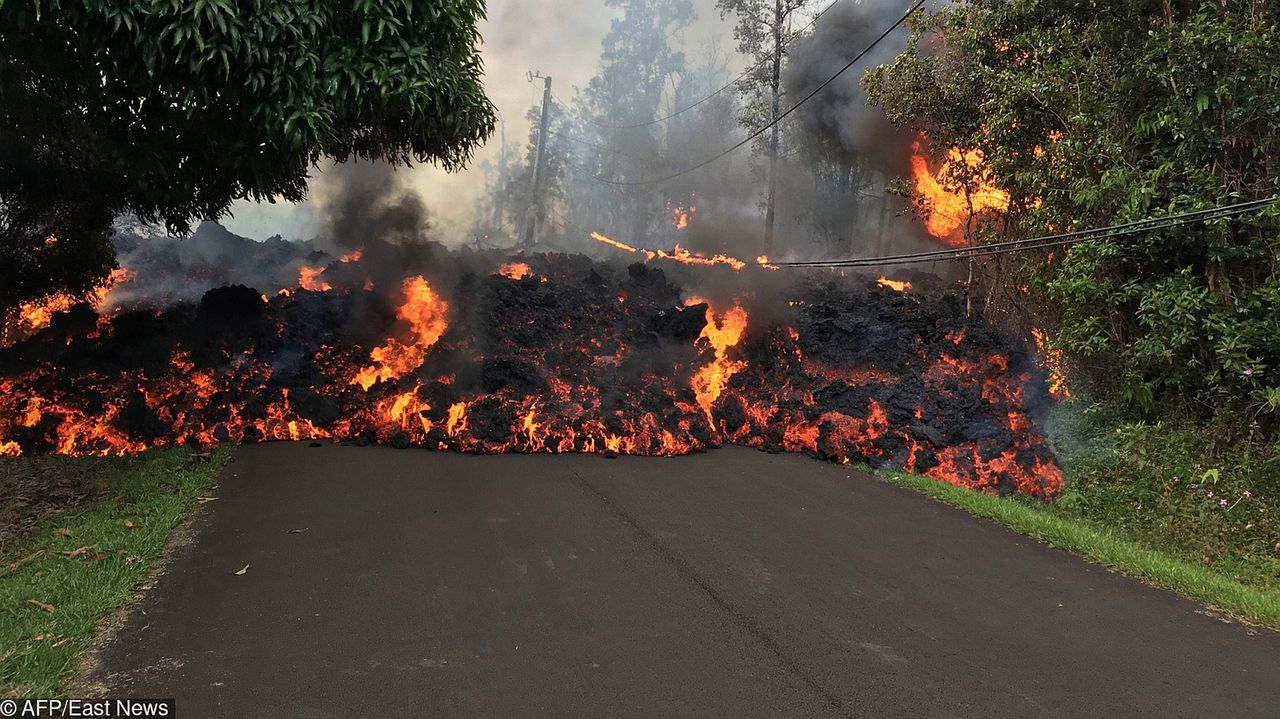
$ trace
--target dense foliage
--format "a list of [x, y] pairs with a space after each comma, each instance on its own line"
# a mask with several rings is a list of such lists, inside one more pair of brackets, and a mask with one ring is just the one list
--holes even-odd
[[[910, 48], [893, 63], [869, 72], [865, 79], [870, 95], [892, 120], [926, 132], [935, 145], [982, 149], [998, 182], [1014, 196], [1007, 223], [988, 224], [977, 239], [1012, 239], [1104, 225], [1274, 195], [1280, 187], [1280, 6], [1267, 0], [1228, 3], [1192, 0], [1141, 0], [1121, 4], [1082, 0], [972, 0], [915, 20]], [[1276, 266], [1280, 243], [1280, 213], [1274, 205], [1266, 212], [1235, 221], [1218, 221], [1135, 236], [1086, 242], [1066, 250], [992, 261], [988, 274], [992, 293], [1048, 328], [1079, 374], [1143, 413], [1212, 417], [1233, 436], [1274, 436], [1280, 423], [1280, 281]]]
[[100, 0], [0, 0], [0, 278], [0, 307], [57, 289], [85, 291], [108, 272], [114, 260], [107, 240], [111, 218], [124, 210], [184, 232], [195, 219], [220, 217], [237, 198], [300, 200], [305, 196], [308, 169], [323, 156], [440, 163], [450, 169], [461, 167], [494, 126], [493, 110], [482, 89], [476, 24], [485, 12], [481, 0], [250, 0], [151, 0], [123, 3]]

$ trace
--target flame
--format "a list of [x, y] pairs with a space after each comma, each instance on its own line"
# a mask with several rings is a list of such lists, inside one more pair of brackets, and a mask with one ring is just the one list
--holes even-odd
[[303, 265], [299, 269], [299, 278], [298, 285], [303, 289], [316, 292], [322, 292], [331, 290], [332, 286], [319, 278], [325, 272], [325, 268], [321, 267], [311, 267]]
[[[930, 234], [955, 246], [961, 246], [964, 238], [957, 235], [969, 216], [988, 210], [1007, 211], [1010, 200], [1009, 194], [995, 185], [984, 169], [984, 155], [978, 150], [963, 151], [957, 147], [948, 150], [946, 160], [936, 173], [931, 172], [920, 141], [916, 140], [912, 147], [911, 165], [916, 190], [923, 200], [927, 213], [926, 226]], [[957, 171], [977, 186], [967, 197], [962, 189], [952, 190], [944, 185], [944, 181]]]
[[903, 292], [911, 289], [912, 285], [909, 281], [901, 281], [889, 279], [883, 276], [880, 276], [877, 281], [877, 286], [888, 288], [898, 292]]
[[68, 310], [80, 302], [80, 298], [65, 292], [58, 292], [42, 298], [21, 304], [18, 309], [18, 319], [30, 331], [37, 331], [46, 327], [50, 324], [54, 315]]
[[701, 368], [692, 378], [692, 386], [698, 406], [702, 409], [708, 421], [714, 426], [711, 408], [721, 395], [731, 377], [746, 367], [746, 362], [727, 359], [728, 350], [739, 343], [747, 327], [748, 313], [740, 306], [736, 304], [717, 322], [716, 313], [709, 305], [706, 311], [706, 323], [698, 339], [714, 349], [714, 360]]
[[692, 205], [686, 206], [678, 205], [673, 208], [672, 225], [677, 230], [682, 230], [687, 228], [693, 215], [696, 213], [696, 207]]
[[1051, 397], [1060, 401], [1068, 399], [1071, 395], [1066, 380], [1063, 350], [1050, 347], [1049, 337], [1045, 332], [1037, 328], [1032, 328], [1031, 332], [1037, 347], [1043, 359], [1043, 363], [1048, 373], [1048, 389]]
[[523, 417], [521, 424], [521, 431], [524, 436], [531, 451], [537, 451], [543, 447], [543, 440], [538, 437], [538, 431], [541, 426], [536, 420], [537, 407], [537, 403], [535, 400]]
[[455, 437], [467, 430], [468, 426], [467, 411], [467, 404], [464, 402], [458, 402], [451, 405], [448, 410], [446, 424], [446, 432], [448, 436]]
[[358, 384], [367, 391], [375, 383], [398, 378], [420, 367], [428, 350], [436, 343], [447, 328], [446, 314], [449, 306], [432, 289], [422, 276], [413, 276], [403, 282], [404, 301], [397, 310], [397, 317], [409, 324], [413, 339], [407, 344], [391, 337], [387, 343], [372, 350], [371, 357], [375, 364], [361, 369], [350, 383]]
[[363, 247], [360, 247], [341, 256], [338, 261], [341, 263], [346, 263], [359, 262], [363, 255]]
[[498, 274], [513, 280], [520, 280], [527, 276], [531, 275], [532, 271], [528, 264], [520, 262], [503, 263], [498, 270]]
[[654, 252], [640, 249], [619, 241], [614, 240], [598, 232], [592, 232], [590, 235], [591, 239], [627, 252], [644, 254], [647, 260], [652, 259], [657, 255]]
[[[677, 244], [669, 251], [661, 249], [653, 250], [635, 247], [608, 237], [598, 232], [593, 232], [589, 235], [593, 240], [624, 251], [645, 255], [646, 261], [661, 259], [688, 265], [707, 266], [726, 266], [736, 271], [740, 271], [749, 264], [741, 259], [722, 254], [716, 254], [709, 257], [691, 252]], [[769, 269], [778, 269], [775, 265], [768, 264], [768, 257], [760, 256], [753, 264]]]

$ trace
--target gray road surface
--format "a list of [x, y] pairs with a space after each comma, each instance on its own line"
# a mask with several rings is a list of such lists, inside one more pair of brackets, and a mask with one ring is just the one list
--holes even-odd
[[1280, 635], [1221, 621], [1193, 604], [847, 468], [737, 448], [672, 459], [578, 456], [469, 456], [437, 452], [277, 443], [241, 448], [223, 472], [218, 500], [205, 505], [196, 535], [104, 654], [96, 678], [117, 695], [176, 697], [179, 717], [1018, 717], [1280, 717]]

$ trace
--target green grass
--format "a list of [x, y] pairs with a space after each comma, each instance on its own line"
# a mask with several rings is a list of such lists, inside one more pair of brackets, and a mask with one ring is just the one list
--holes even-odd
[[[6, 479], [19, 478], [28, 465], [44, 473], [60, 471], [85, 475], [94, 493], [83, 505], [58, 512], [46, 512], [34, 520], [33, 529], [0, 548], [0, 697], [56, 695], [76, 667], [79, 657], [91, 644], [102, 621], [126, 604], [161, 555], [172, 530], [189, 516], [215, 482], [219, 468], [231, 454], [230, 447], [215, 451], [207, 462], [193, 463], [191, 451], [180, 449], [157, 450], [129, 459], [20, 458], [5, 460]], [[73, 557], [68, 555], [83, 547], [92, 547]]]
[[1051, 546], [1075, 553], [1104, 566], [1174, 592], [1247, 622], [1280, 630], [1280, 593], [1263, 587], [1251, 586], [1163, 551], [1150, 548], [1077, 518], [1063, 515], [1052, 505], [979, 493], [923, 477], [900, 472], [888, 472], [881, 475], [892, 483], [922, 492], [974, 515], [994, 521]]

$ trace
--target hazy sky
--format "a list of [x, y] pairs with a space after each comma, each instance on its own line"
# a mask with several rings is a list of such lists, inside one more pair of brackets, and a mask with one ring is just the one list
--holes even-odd
[[[528, 82], [525, 74], [533, 69], [552, 76], [554, 94], [566, 101], [571, 101], [574, 87], [583, 85], [595, 74], [603, 39], [616, 12], [601, 0], [489, 0], [487, 20], [481, 24], [486, 91], [505, 121], [505, 134], [509, 150], [519, 149], [527, 139], [529, 127], [524, 115], [541, 97], [542, 81]], [[458, 241], [467, 228], [483, 179], [478, 162], [498, 157], [502, 127], [476, 155], [472, 168], [452, 176], [432, 166], [416, 167], [406, 171], [433, 214], [440, 239]], [[307, 203], [299, 206], [238, 202], [233, 208], [234, 216], [223, 221], [233, 232], [261, 239], [276, 233], [288, 238], [307, 238], [316, 234], [315, 214]], [[721, 20], [712, 0], [692, 0], [698, 19], [691, 29], [671, 39], [674, 46], [684, 44], [686, 53], [695, 58], [714, 41], [725, 55], [733, 51], [730, 22]], [[312, 183], [323, 183], [322, 177]]]

